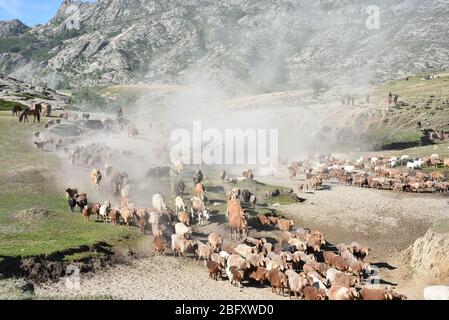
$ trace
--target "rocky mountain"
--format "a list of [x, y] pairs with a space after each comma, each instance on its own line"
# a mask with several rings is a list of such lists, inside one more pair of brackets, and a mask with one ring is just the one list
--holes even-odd
[[54, 88], [80, 87], [142, 82], [188, 84], [205, 83], [234, 92], [261, 92], [292, 89], [314, 86], [321, 87], [344, 84], [357, 85], [403, 77], [409, 74], [449, 68], [448, 5], [442, 0], [377, 0], [375, 8], [372, 0], [234, 0], [218, 1], [196, 0], [101, 0], [94, 2], [65, 1], [47, 25], [34, 27], [22, 35], [11, 37], [2, 35], [0, 39], [0, 72], [37, 84], [47, 83]]
[[18, 36], [24, 33], [31, 28], [28, 27], [19, 20], [15, 19], [16, 20], [6, 21], [0, 21], [0, 37], [2, 38], [9, 37]]

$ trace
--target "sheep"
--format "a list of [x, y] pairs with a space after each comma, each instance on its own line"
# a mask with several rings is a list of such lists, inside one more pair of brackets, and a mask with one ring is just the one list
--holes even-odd
[[342, 257], [341, 256], [337, 256], [334, 260], [333, 268], [334, 267], [340, 271], [348, 271], [349, 267], [349, 263]]
[[293, 228], [294, 224], [293, 220], [281, 219], [280, 218], [277, 222], [279, 230], [284, 231], [289, 231]]
[[258, 254], [250, 253], [246, 258], [246, 259], [252, 267], [266, 266], [265, 265], [264, 258], [262, 254]]
[[188, 227], [192, 226], [191, 225], [191, 221], [190, 216], [187, 212], [183, 211], [178, 213], [178, 220], [182, 223]]
[[217, 233], [214, 232], [210, 234], [209, 233], [208, 240], [213, 250], [213, 252], [219, 252], [223, 243], [223, 238]]
[[361, 246], [359, 243], [355, 242], [353, 242], [350, 247], [352, 248], [352, 252], [356, 258], [362, 261], [364, 260], [367, 255], [371, 252], [371, 250], [370, 248]]
[[153, 236], [156, 237], [163, 237], [164, 225], [160, 224], [156, 223], [158, 224], [153, 224], [151, 225], [152, 231]]
[[266, 215], [262, 214], [258, 214], [256, 218], [257, 218], [258, 222], [264, 227], [271, 226], [271, 222], [270, 221], [267, 217]]
[[393, 300], [393, 297], [390, 291], [386, 288], [381, 289], [375, 288], [369, 288], [365, 287], [360, 290], [359, 295], [361, 300]]
[[177, 215], [179, 211], [183, 211], [183, 212], [187, 211], [187, 207], [184, 202], [182, 198], [183, 197], [177, 196], [175, 199], [175, 203], [176, 213]]
[[324, 234], [318, 231], [314, 230], [315, 231], [311, 231], [310, 234], [313, 237], [319, 240], [322, 245], [325, 245], [326, 243]]
[[263, 286], [265, 279], [266, 281], [267, 270], [263, 267], [257, 267], [256, 271], [253, 271], [250, 275], [250, 279], [252, 279], [260, 283], [260, 286]]
[[301, 251], [305, 252], [307, 249], [307, 243], [304, 241], [299, 239], [293, 238], [291, 238], [288, 242], [288, 244], [294, 247], [297, 251]]
[[227, 253], [229, 252], [223, 251], [221, 251], [218, 253], [221, 258], [222, 258], [227, 262], [228, 257], [232, 254]]
[[343, 286], [336, 284], [335, 284], [328, 290], [328, 294], [329, 300], [355, 300], [358, 296], [357, 290], [354, 288], [347, 288]]
[[305, 240], [305, 236], [309, 234], [310, 234], [310, 230], [308, 229], [301, 228], [297, 228], [296, 230], [296, 234], [298, 239]]
[[280, 253], [280, 257], [281, 257], [283, 261], [287, 262], [288, 264], [292, 264], [294, 261], [295, 257], [292, 253], [288, 252], [284, 252], [286, 251]]
[[224, 245], [222, 250], [226, 251], [229, 254], [238, 254], [235, 251], [235, 245], [234, 245], [230, 243], [226, 243], [228, 244]]
[[310, 252], [318, 253], [321, 249], [322, 242], [323, 242], [321, 238], [316, 236], [316, 235], [309, 234], [305, 236], [305, 240], [307, 245], [307, 250]]
[[242, 281], [244, 277], [244, 272], [237, 267], [233, 266], [228, 266], [226, 269], [226, 273], [228, 277], [229, 280], [233, 286], [237, 286], [241, 288], [242, 288]]
[[248, 236], [248, 226], [247, 221], [245, 217], [243, 209], [238, 201], [232, 201], [228, 203], [226, 215], [230, 226], [231, 236], [231, 240], [242, 240]]
[[82, 211], [83, 215], [85, 218], [86, 222], [90, 222], [90, 216], [94, 214], [99, 215], [99, 210], [101, 206], [100, 204], [94, 204], [90, 205], [85, 205]]
[[292, 233], [287, 231], [283, 231], [281, 235], [279, 241], [281, 244], [281, 246], [284, 246], [284, 244], [288, 244], [289, 242], [290, 241], [295, 238], [295, 235]]
[[134, 216], [134, 210], [133, 210], [128, 207], [125, 207], [120, 209], [120, 214], [123, 221], [128, 228]]
[[[362, 276], [364, 271], [370, 267], [370, 264], [368, 263], [364, 263], [360, 261], [355, 261], [357, 262], [350, 263], [348, 269], [346, 270], [356, 275]], [[345, 270], [340, 270], [343, 271]]]
[[324, 276], [325, 275], [328, 268], [327, 267], [325, 264], [316, 262], [317, 261], [310, 261], [306, 263], [305, 264], [303, 267], [304, 272], [307, 273], [310, 271], [316, 271], [320, 274]]
[[334, 268], [329, 268], [326, 272], [326, 279], [328, 283], [328, 284], [332, 285], [335, 281], [335, 278], [337, 274], [340, 274], [344, 272], [338, 271], [338, 270]]
[[236, 252], [246, 259], [249, 255], [255, 252], [255, 248], [249, 246], [244, 244], [239, 244], [235, 249]]
[[357, 263], [358, 259], [350, 252], [349, 251], [345, 251], [341, 253], [341, 257], [343, 257], [348, 264], [355, 263]]
[[192, 233], [192, 228], [190, 227], [185, 226], [183, 223], [176, 223], [175, 226], [175, 233], [178, 235], [182, 236], [186, 238], [190, 237], [190, 236]]
[[327, 285], [327, 280], [321, 276], [318, 272], [314, 271], [309, 271], [306, 275], [309, 282], [311, 284], [315, 287], [318, 287], [319, 289], [326, 290], [327, 288], [326, 283]]
[[243, 258], [240, 255], [236, 254], [232, 254], [227, 257], [227, 267], [234, 266], [242, 270], [246, 270], [250, 268], [250, 264]]
[[210, 217], [209, 211], [206, 207], [206, 206], [204, 202], [201, 198], [195, 196], [191, 199], [191, 203], [192, 207], [191, 208], [191, 212], [192, 220], [194, 220], [195, 216], [195, 212], [198, 216], [198, 226], [202, 226], [204, 221], [204, 220], [208, 221]]
[[253, 245], [257, 252], [255, 253], [260, 253], [263, 249], [264, 244], [268, 243], [266, 242], [268, 241], [264, 238], [260, 239], [260, 240], [253, 238], [248, 237], [242, 240], [244, 241], [242, 242], [247, 243]]
[[334, 283], [342, 286], [347, 288], [354, 287], [360, 284], [360, 278], [352, 275], [348, 275], [342, 272], [340, 272], [335, 274], [335, 279]]
[[159, 254], [164, 254], [165, 250], [165, 243], [162, 237], [158, 236], [155, 236], [153, 240], [153, 249], [156, 254], [161, 255]]
[[218, 263], [214, 261], [210, 260], [209, 261], [205, 261], [205, 264], [207, 268], [209, 273], [209, 277], [217, 281], [218, 281], [218, 278], [221, 274], [222, 270], [222, 266]]
[[308, 284], [307, 278], [303, 274], [299, 274], [292, 270], [288, 270], [284, 273], [288, 278], [289, 287], [290, 293], [290, 297], [291, 299], [291, 294], [294, 293], [295, 298], [301, 298], [303, 294], [303, 290]]
[[268, 271], [275, 270], [283, 270], [286, 268], [283, 263], [282, 261], [278, 261], [267, 258], [266, 259], [265, 257], [264, 262], [266, 266], [266, 268]]
[[178, 255], [181, 257], [181, 255], [185, 257], [187, 252], [192, 249], [193, 249], [193, 242], [190, 240], [186, 240], [182, 235], [174, 234], [172, 236], [171, 234], [172, 246], [172, 251], [174, 252], [175, 256]]
[[268, 255], [268, 253], [273, 251], [273, 245], [270, 243], [265, 243], [263, 246], [262, 251], [264, 255]]
[[120, 216], [120, 212], [118, 210], [114, 209], [110, 209], [108, 213], [108, 218], [111, 223], [115, 226], [116, 225], [118, 220]]
[[111, 203], [109, 201], [105, 201], [105, 203], [101, 206], [100, 207], [99, 213], [101, 217], [102, 217], [104, 222], [106, 223], [108, 218], [108, 213], [111, 208]]
[[167, 208], [163, 196], [159, 194], [154, 194], [152, 200], [153, 208], [159, 211], [167, 210]]
[[200, 262], [203, 258], [205, 261], [210, 260], [210, 259], [213, 252], [212, 248], [207, 244], [201, 243], [203, 242], [198, 241], [197, 243], [196, 252], [197, 256], [198, 254], [198, 262]]
[[149, 210], [149, 218], [148, 222], [153, 225], [156, 224], [158, 224], [161, 217], [161, 213], [152, 209], [154, 210]]
[[423, 292], [424, 298], [426, 300], [449, 300], [449, 286], [439, 285], [435, 286], [430, 286], [425, 288]]
[[299, 262], [300, 261], [306, 263], [310, 261], [316, 261], [316, 259], [314, 255], [312, 254], [307, 255], [307, 254], [301, 251], [297, 251], [293, 253], [294, 257], [295, 257], [295, 261]]
[[278, 224], [278, 220], [280, 220], [276, 217], [272, 216], [269, 216], [267, 217], [271, 224], [271, 225], [275, 225]]
[[329, 251], [324, 251], [323, 254], [324, 261], [330, 266], [333, 267], [335, 262], [335, 259], [339, 256], [333, 252]]
[[[271, 285], [272, 291], [273, 292], [279, 295], [282, 293], [284, 296], [284, 289], [288, 289], [288, 280], [286, 275], [280, 271], [276, 269], [272, 269], [274, 270], [269, 270], [266, 277], [268, 281], [269, 281]], [[276, 291], [279, 289], [279, 292]]]
[[347, 244], [341, 243], [336, 246], [339, 254], [342, 255], [340, 254], [346, 251], [350, 251], [351, 247], [346, 245]]
[[326, 294], [324, 290], [320, 290], [316, 288], [311, 286], [308, 286], [304, 288], [303, 292], [304, 300], [325, 300], [326, 298]]
[[215, 252], [211, 254], [210, 260], [211, 260], [219, 264], [220, 266], [225, 267], [226, 263], [226, 259], [222, 257], [217, 253], [216, 254]]

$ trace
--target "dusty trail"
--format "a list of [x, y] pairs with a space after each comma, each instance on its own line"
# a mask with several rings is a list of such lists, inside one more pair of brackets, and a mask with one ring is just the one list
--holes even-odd
[[[445, 197], [437, 195], [429, 195], [395, 194], [390, 191], [383, 191], [339, 186], [334, 184], [328, 184], [329, 189], [301, 195], [307, 200], [303, 203], [279, 207], [282, 212], [295, 220], [295, 225], [318, 229], [324, 231], [329, 242], [333, 244], [356, 241], [371, 247], [374, 251], [367, 261], [379, 267], [381, 280], [381, 284], [397, 286], [397, 290], [405, 294], [411, 299], [422, 299], [422, 290], [427, 284], [410, 277], [407, 266], [401, 258], [401, 251], [425, 233], [433, 221], [449, 216]], [[172, 257], [156, 257], [152, 255], [148, 257], [135, 260], [128, 265], [118, 265], [89, 276], [83, 276], [80, 290], [71, 290], [65, 287], [63, 279], [58, 283], [42, 285], [36, 288], [37, 297], [49, 297], [106, 296], [117, 299], [283, 299], [271, 293], [269, 288], [262, 289], [252, 284], [246, 284], [243, 290], [231, 286], [228, 281], [215, 282], [209, 278], [204, 265], [190, 259], [179, 259]], [[224, 235], [225, 242], [229, 242], [228, 229], [221, 212], [213, 218], [210, 224], [196, 230], [193, 238], [204, 240], [211, 231], [217, 231]], [[294, 188], [300, 180], [291, 181], [282, 173], [275, 178], [260, 179], [261, 182]], [[259, 237], [276, 238], [280, 235], [278, 231], [258, 231], [251, 229], [251, 236]], [[151, 237], [148, 237], [148, 252], [150, 252]]]
[[130, 265], [120, 265], [105, 270], [90, 277], [82, 277], [80, 289], [68, 289], [63, 281], [58, 283], [41, 286], [36, 289], [37, 297], [69, 297], [73, 298], [80, 297], [96, 297], [100, 296], [118, 299], [171, 300], [183, 299], [192, 300], [206, 299], [221, 300], [255, 299], [262, 300], [282, 299], [271, 293], [271, 288], [246, 287], [242, 289], [231, 286], [229, 281], [216, 281], [209, 279], [208, 273], [202, 261], [201, 265], [189, 259], [185, 260], [172, 257], [160, 257], [152, 256], [148, 258], [133, 261]]
[[[414, 242], [417, 238], [422, 237], [435, 221], [449, 217], [449, 211], [447, 207], [447, 196], [437, 194], [397, 194], [387, 190], [377, 190], [349, 187], [328, 183], [325, 190], [303, 194], [301, 197], [307, 199], [304, 203], [285, 206], [282, 208], [286, 214], [295, 220], [296, 225], [322, 230], [330, 243], [335, 244], [356, 241], [369, 246], [373, 250], [367, 261], [378, 266], [380, 271], [381, 284], [397, 286], [397, 289], [405, 294], [411, 299], [422, 299], [422, 289], [429, 284], [417, 278], [411, 278], [411, 272], [403, 259], [402, 251]], [[289, 181], [285, 173], [274, 179], [261, 179], [264, 182], [296, 189], [298, 181]]]

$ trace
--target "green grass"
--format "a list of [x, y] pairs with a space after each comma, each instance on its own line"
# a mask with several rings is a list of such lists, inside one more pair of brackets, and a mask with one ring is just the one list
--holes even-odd
[[297, 203], [291, 196], [287, 195], [279, 195], [281, 196], [269, 198], [265, 201], [270, 205], [277, 204], [277, 203], [281, 205], [287, 205], [295, 203]]
[[[137, 239], [140, 235], [136, 229], [119, 226], [106, 225], [102, 223], [85, 223], [80, 213], [70, 213], [65, 197], [64, 192], [57, 187], [50, 173], [55, 172], [59, 164], [57, 157], [51, 153], [37, 152], [31, 145], [32, 132], [41, 129], [42, 124], [19, 124], [17, 119], [5, 118], [0, 116], [0, 133], [3, 138], [0, 141], [0, 182], [0, 246], [0, 256], [18, 257], [23, 256], [46, 255], [85, 245], [92, 245], [99, 242], [105, 242], [113, 246], [125, 238]], [[39, 208], [49, 213], [43, 216], [33, 217], [24, 216], [21, 212], [31, 208]], [[71, 257], [71, 259], [86, 258], [82, 255]]]
[[[298, 202], [288, 195], [281, 195], [277, 197], [269, 198], [265, 198], [265, 191], [273, 191], [277, 189], [282, 190], [286, 188], [260, 183], [256, 181], [252, 183], [246, 182], [242, 182], [234, 184], [230, 184], [226, 183], [224, 186], [225, 190], [229, 190], [234, 187], [238, 187], [242, 190], [246, 189], [255, 194], [257, 198], [257, 203], [254, 209], [248, 207], [247, 213], [254, 216], [258, 213], [263, 213], [272, 212], [266, 208], [274, 204], [287, 205]], [[208, 191], [208, 188], [222, 184], [216, 179], [203, 181], [208, 198], [212, 203], [214, 200], [225, 201], [225, 192], [215, 193]], [[213, 209], [222, 213], [226, 212], [226, 203], [223, 203], [210, 208]], [[214, 177], [217, 176], [216, 172], [207, 172], [207, 175]]]
[[413, 157], [429, 157], [433, 154], [439, 154], [441, 158], [445, 158], [449, 157], [449, 142], [434, 145], [423, 146], [406, 149], [399, 151], [390, 151], [385, 153], [394, 156], [398, 156], [407, 155]]
[[23, 108], [26, 108], [26, 106], [20, 103], [16, 102], [9, 101], [2, 99], [0, 99], [0, 111], [11, 111], [14, 106], [19, 105]]

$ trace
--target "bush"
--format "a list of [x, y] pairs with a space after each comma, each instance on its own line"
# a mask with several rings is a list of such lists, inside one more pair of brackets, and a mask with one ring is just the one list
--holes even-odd
[[13, 107], [13, 106], [20, 105], [23, 109], [28, 107], [20, 103], [16, 102], [9, 101], [1, 99], [0, 100], [0, 110], [3, 111], [11, 111]]

